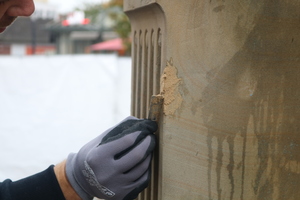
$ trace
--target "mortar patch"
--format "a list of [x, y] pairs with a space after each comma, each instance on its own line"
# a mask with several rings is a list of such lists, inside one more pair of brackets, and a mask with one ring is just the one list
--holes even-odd
[[163, 110], [165, 115], [174, 115], [175, 112], [179, 107], [180, 109], [183, 99], [178, 89], [179, 86], [182, 80], [178, 78], [177, 71], [178, 71], [176, 67], [174, 66], [173, 65], [173, 61], [171, 57], [170, 61], [167, 61], [167, 64], [161, 77], [161, 95], [163, 95], [164, 99], [164, 106]]

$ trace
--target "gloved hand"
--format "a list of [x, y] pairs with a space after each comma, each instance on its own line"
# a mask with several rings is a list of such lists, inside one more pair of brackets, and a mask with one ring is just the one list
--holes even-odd
[[150, 178], [151, 170], [150, 166], [152, 155], [155, 145], [155, 135], [153, 134], [157, 128], [157, 123], [150, 120], [142, 120], [132, 117], [128, 117], [116, 126], [106, 131], [82, 147], [78, 153], [69, 155], [67, 159], [66, 168], [66, 174], [69, 181], [73, 188], [83, 200], [88, 200], [97, 197], [102, 199], [117, 200], [131, 200], [136, 198], [141, 191], [147, 187]]

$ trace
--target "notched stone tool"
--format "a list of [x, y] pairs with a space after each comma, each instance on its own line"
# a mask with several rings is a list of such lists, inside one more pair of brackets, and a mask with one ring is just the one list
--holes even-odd
[[163, 102], [164, 99], [162, 95], [153, 95], [150, 100], [150, 104], [149, 108], [148, 119], [152, 120], [153, 121], [158, 121], [162, 108]]

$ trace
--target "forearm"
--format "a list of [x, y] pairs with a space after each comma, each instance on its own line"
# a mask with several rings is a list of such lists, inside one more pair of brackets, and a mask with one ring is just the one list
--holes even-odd
[[66, 200], [81, 200], [81, 199], [77, 194], [70, 184], [66, 176], [65, 170], [66, 162], [67, 161], [64, 161], [58, 164], [54, 167], [54, 171], [59, 184], [62, 191]]
[[0, 184], [0, 199], [3, 200], [41, 200], [39, 199], [48, 200], [65, 200], [62, 192], [56, 177], [52, 165], [49, 168], [41, 172], [36, 174], [17, 181], [12, 182], [11, 180], [7, 180]]

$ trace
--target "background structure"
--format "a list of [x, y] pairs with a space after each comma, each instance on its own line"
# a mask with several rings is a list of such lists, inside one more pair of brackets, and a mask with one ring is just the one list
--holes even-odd
[[130, 92], [131, 62], [130, 58], [120, 58], [115, 55], [101, 55], [40, 56], [24, 57], [1, 56], [0, 61], [0, 157], [0, 180], [8, 178], [16, 180], [35, 173], [45, 169], [50, 165], [60, 162], [67, 157], [70, 152], [77, 152], [81, 146], [125, 118], [130, 114]]

